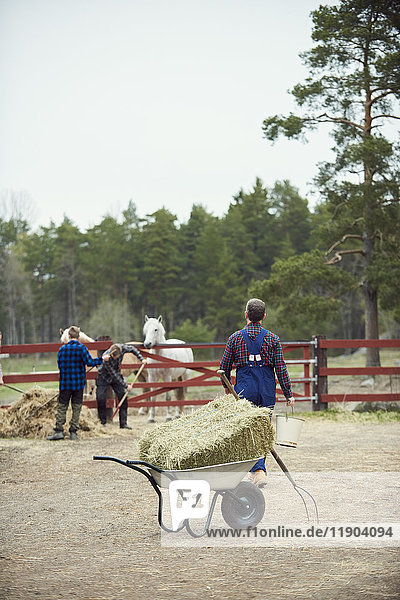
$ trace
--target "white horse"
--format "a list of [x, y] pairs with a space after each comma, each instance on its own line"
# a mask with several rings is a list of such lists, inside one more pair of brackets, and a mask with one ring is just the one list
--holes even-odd
[[[193, 353], [191, 348], [180, 348], [176, 347], [170, 348], [153, 349], [154, 346], [162, 344], [184, 344], [183, 340], [165, 338], [165, 330], [162, 321], [161, 314], [158, 318], [149, 318], [146, 314], [143, 330], [144, 340], [143, 344], [146, 349], [150, 349], [150, 353], [183, 362], [193, 362]], [[188, 379], [188, 369], [181, 367], [174, 367], [170, 368], [166, 368], [148, 369], [148, 383], [159, 381], [169, 382], [173, 380], [183, 381]], [[185, 395], [185, 388], [175, 388], [175, 395], [178, 400], [184, 399]], [[155, 407], [151, 407], [149, 411], [148, 422], [150, 423], [154, 422], [155, 411]], [[172, 419], [172, 414], [171, 407], [167, 405], [167, 421]], [[182, 410], [182, 406], [176, 406], [175, 418], [179, 417]], [[166, 393], [166, 399], [169, 400], [169, 393]], [[156, 362], [149, 358], [149, 363]]]

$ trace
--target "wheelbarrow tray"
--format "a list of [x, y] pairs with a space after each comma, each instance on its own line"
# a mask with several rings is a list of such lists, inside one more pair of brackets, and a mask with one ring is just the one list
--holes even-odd
[[234, 490], [245, 476], [258, 461], [261, 457], [245, 460], [189, 469], [179, 470], [164, 470], [156, 466], [141, 460], [124, 460], [111, 456], [102, 456], [96, 455], [92, 458], [96, 460], [113, 461], [128, 467], [140, 473], [144, 474], [155, 487], [159, 488], [164, 487], [168, 487], [170, 481], [177, 480], [205, 480], [210, 484], [210, 488], [215, 491]]
[[178, 470], [162, 470], [161, 472], [151, 467], [147, 467], [157, 483], [161, 487], [167, 487], [170, 480], [204, 480], [208, 482], [212, 490], [218, 490], [222, 491], [235, 489], [240, 482], [261, 457], [253, 459], [219, 464], [190, 469]]

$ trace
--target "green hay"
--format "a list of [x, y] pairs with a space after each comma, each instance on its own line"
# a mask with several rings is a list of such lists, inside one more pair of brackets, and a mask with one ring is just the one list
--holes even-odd
[[177, 420], [161, 424], [144, 434], [139, 441], [139, 458], [165, 470], [178, 470], [195, 468], [252, 459], [266, 454], [271, 450], [274, 440], [274, 430], [271, 423], [271, 411], [266, 408], [258, 408], [246, 399], [237, 400], [233, 395], [224, 395], [215, 399], [192, 413]]

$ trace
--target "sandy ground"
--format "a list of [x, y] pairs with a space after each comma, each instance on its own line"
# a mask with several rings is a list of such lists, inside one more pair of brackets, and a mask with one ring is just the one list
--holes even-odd
[[[146, 478], [120, 465], [92, 460], [94, 453], [126, 458], [137, 458], [137, 439], [147, 427], [145, 419], [131, 416], [132, 431], [121, 431], [114, 425], [108, 427], [109, 435], [96, 438], [82, 438], [79, 442], [24, 439], [0, 439], [1, 499], [1, 571], [0, 598], [5, 600], [56, 599], [104, 600], [117, 599], [187, 599], [210, 598], [249, 599], [341, 599], [346, 596], [356, 599], [396, 599], [400, 597], [399, 566], [399, 546], [331, 547], [253, 547], [209, 545], [204, 541], [197, 547], [163, 547], [157, 519], [157, 497]], [[385, 476], [391, 478], [399, 469], [400, 423], [391, 423], [317, 420], [310, 417], [304, 424], [298, 449], [276, 448], [292, 473], [311, 472], [348, 476], [348, 472], [361, 473], [371, 491], [363, 500], [376, 501], [370, 478]], [[286, 479], [270, 456], [268, 462], [271, 480], [264, 492], [268, 505], [276, 511], [278, 506], [283, 524], [290, 508], [304, 516], [293, 489], [280, 497], [279, 486]], [[322, 509], [347, 504], [352, 517], [357, 511], [358, 494], [352, 499], [351, 486], [346, 486], [348, 498], [315, 496]], [[382, 515], [388, 520], [391, 515], [399, 521], [398, 485], [382, 501]]]

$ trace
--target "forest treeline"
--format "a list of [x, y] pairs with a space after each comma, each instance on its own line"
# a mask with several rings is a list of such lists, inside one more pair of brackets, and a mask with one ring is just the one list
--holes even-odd
[[[138, 218], [135, 204], [131, 201], [119, 217], [106, 216], [90, 229], [83, 231], [66, 217], [60, 225], [50, 224], [31, 232], [30, 225], [21, 214], [0, 220], [3, 287], [0, 309], [0, 324], [8, 343], [56, 341], [60, 329], [77, 322], [90, 336], [110, 335], [125, 339], [140, 339], [144, 315], [154, 316], [163, 315], [168, 333], [183, 327], [192, 341], [211, 341], [223, 338], [243, 321], [243, 310], [251, 281], [267, 277], [275, 260], [302, 253], [311, 248], [313, 225], [316, 217], [310, 212], [307, 202], [289, 182], [277, 183], [269, 190], [258, 179], [250, 193], [239, 192], [222, 218], [215, 217], [203, 207], [194, 205], [187, 223], [178, 224], [175, 216], [164, 207], [143, 219]], [[284, 327], [284, 335], [294, 337], [299, 333]]]
[[[0, 304], [0, 325], [6, 344], [57, 341], [60, 329], [76, 322], [91, 337], [107, 335], [120, 340], [141, 340], [144, 315], [155, 316], [162, 315], [169, 335], [173, 334], [191, 342], [221, 341], [242, 324], [244, 305], [255, 282], [269, 280], [274, 265], [287, 263], [291, 258], [309, 256], [311, 251], [322, 256], [326, 241], [319, 236], [320, 225], [325, 221], [323, 205], [311, 211], [306, 200], [289, 181], [278, 182], [270, 189], [259, 178], [247, 194], [242, 190], [234, 197], [225, 216], [215, 217], [202, 206], [193, 205], [189, 220], [179, 225], [175, 216], [164, 207], [143, 219], [138, 218], [135, 204], [131, 201], [119, 217], [105, 216], [95, 226], [83, 231], [66, 217], [59, 226], [52, 223], [33, 231], [21, 213], [9, 207], [10, 218], [0, 218], [2, 293]], [[341, 301], [321, 284], [319, 294], [334, 305], [327, 311], [317, 306], [304, 307], [304, 314], [295, 314], [288, 308], [285, 316], [279, 313], [279, 297], [291, 295], [296, 287], [302, 295], [297, 281], [283, 278], [272, 298], [264, 297], [268, 308], [267, 326], [274, 330], [284, 339], [308, 339], [313, 334], [322, 332], [330, 336], [363, 337], [362, 297], [351, 282]], [[335, 274], [345, 266], [328, 266], [320, 259], [328, 278], [335, 282]]]

